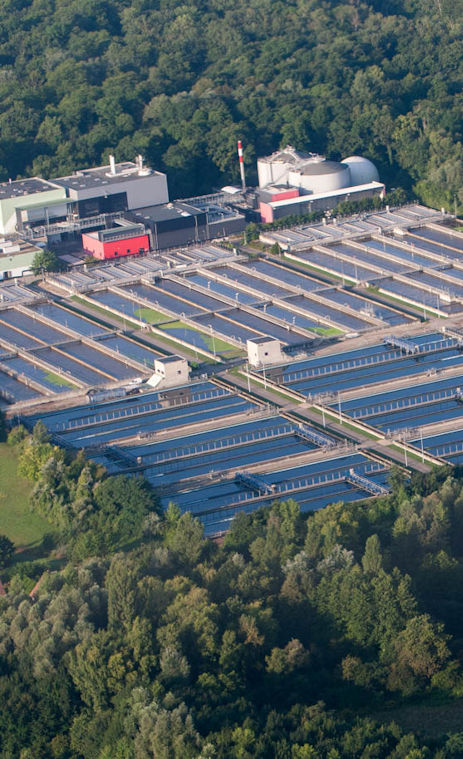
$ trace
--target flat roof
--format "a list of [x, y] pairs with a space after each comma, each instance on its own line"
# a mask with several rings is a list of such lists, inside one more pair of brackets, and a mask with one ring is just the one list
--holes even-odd
[[49, 182], [38, 177], [32, 177], [30, 178], [17, 180], [9, 182], [0, 183], [0, 199], [20, 197], [42, 192], [48, 192], [56, 189], [53, 183]]
[[161, 172], [146, 168], [140, 170], [136, 163], [132, 162], [116, 163], [116, 173], [111, 173], [110, 165], [87, 169], [79, 170], [70, 175], [51, 180], [53, 184], [62, 187], [75, 190], [91, 188], [137, 180], [141, 180], [153, 175], [164, 176]]
[[265, 187], [265, 191], [270, 192], [278, 192], [290, 190], [295, 189], [300, 189], [298, 188], [294, 188], [286, 184], [270, 184]]
[[199, 209], [189, 204], [178, 202], [171, 202], [167, 204], [155, 205], [133, 210], [132, 213], [136, 214], [139, 217], [148, 218], [155, 222], [165, 221], [175, 219], [182, 217], [197, 216], [205, 213], [205, 209]]
[[102, 242], [109, 242], [122, 240], [148, 234], [143, 224], [134, 223], [134, 224], [117, 225], [113, 227], [103, 229], [91, 232], [84, 232], [83, 236], [91, 237]]
[[276, 201], [270, 201], [266, 204], [274, 208], [290, 205], [295, 205], [299, 203], [308, 202], [320, 199], [324, 199], [348, 194], [352, 195], [362, 191], [371, 190], [381, 190], [385, 188], [385, 184], [374, 181], [366, 184], [342, 188], [323, 193], [317, 193], [304, 195], [300, 195], [299, 197]]
[[159, 358], [157, 357], [156, 356], [155, 361], [160, 362], [164, 364], [169, 363], [175, 363], [181, 361], [183, 362], [187, 360], [178, 355], [172, 355], [170, 356], [163, 357]]
[[0, 254], [9, 255], [15, 255], [15, 251], [9, 250], [11, 248], [15, 248], [19, 247], [18, 253], [40, 252], [43, 248], [42, 247], [20, 237], [15, 238], [7, 236], [2, 236], [0, 239]]
[[308, 163], [299, 169], [295, 169], [296, 172], [302, 175], [309, 176], [313, 176], [329, 174], [339, 172], [344, 172], [349, 165], [334, 161], [324, 160], [326, 161], [312, 163]]
[[277, 342], [281, 342], [278, 340], [279, 339], [269, 335], [263, 335], [265, 336], [261, 336], [254, 338], [250, 338], [246, 341], [256, 344], [264, 344], [270, 341], [272, 342], [276, 341]]

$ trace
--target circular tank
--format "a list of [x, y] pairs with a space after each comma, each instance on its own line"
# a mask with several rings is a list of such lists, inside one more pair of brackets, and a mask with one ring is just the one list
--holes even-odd
[[308, 162], [305, 166], [295, 171], [289, 172], [289, 184], [311, 193], [325, 193], [351, 186], [349, 166], [345, 164], [327, 160], [320, 161]]
[[351, 179], [351, 184], [354, 186], [369, 183], [373, 181], [379, 182], [379, 174], [377, 168], [369, 159], [359, 156], [350, 156], [342, 161], [342, 164], [346, 165], [349, 167]]

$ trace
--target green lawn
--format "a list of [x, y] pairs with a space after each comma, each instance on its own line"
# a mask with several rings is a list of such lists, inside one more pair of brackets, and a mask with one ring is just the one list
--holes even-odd
[[176, 329], [184, 329], [192, 331], [202, 335], [203, 333], [198, 329], [180, 320], [173, 320], [163, 325], [161, 329], [166, 330], [171, 328]]
[[[107, 325], [111, 325], [110, 319], [121, 323], [122, 325], [126, 321], [134, 323], [139, 323], [133, 318], [128, 317], [124, 318], [105, 308], [78, 296], [73, 295], [70, 299], [76, 303], [86, 306], [90, 310], [96, 312], [107, 318], [102, 320]], [[90, 316], [84, 312], [80, 312], [85, 316]], [[101, 319], [97, 319], [98, 323], [102, 323]]]
[[0, 533], [4, 534], [14, 542], [16, 547], [29, 547], [40, 542], [44, 534], [50, 531], [50, 525], [43, 519], [29, 510], [29, 495], [33, 486], [25, 479], [17, 475], [17, 457], [14, 450], [5, 443], [0, 443]]
[[310, 331], [314, 332], [322, 336], [328, 337], [341, 335], [345, 333], [340, 329], [333, 327], [329, 327], [325, 328], [321, 327], [317, 327], [315, 328], [310, 328]]
[[212, 337], [211, 335], [203, 334], [202, 332], [204, 341], [208, 346], [210, 351], [213, 352], [215, 346], [215, 351], [221, 355], [226, 354], [229, 358], [244, 355], [244, 351], [233, 345], [216, 336]]
[[[162, 345], [170, 348], [172, 353], [176, 354], [180, 351], [189, 361], [191, 365], [193, 361], [201, 361], [201, 363], [209, 363], [213, 364], [218, 362], [213, 359], [208, 357], [201, 352], [195, 351], [192, 346], [190, 350], [184, 346], [179, 344], [179, 342], [174, 339], [170, 339], [167, 335], [167, 333], [160, 335], [156, 332], [150, 332], [149, 334], [154, 336], [155, 339], [159, 337], [162, 341]], [[146, 334], [144, 333], [140, 333], [142, 337]], [[157, 328], [161, 331], [161, 326]], [[151, 344], [150, 347], [154, 347]]]
[[146, 307], [142, 307], [135, 310], [135, 314], [138, 318], [147, 322], [151, 324], [156, 324], [160, 322], [165, 322], [172, 318], [163, 313], [154, 309]]
[[[224, 352], [229, 356], [242, 355], [244, 352], [235, 346], [216, 336], [213, 336], [180, 320], [172, 321], [159, 327], [163, 331], [169, 332], [170, 329], [185, 329], [198, 334], [202, 339], [212, 354], [215, 344], [215, 352], [220, 355]], [[171, 336], [175, 338], [175, 333]], [[177, 336], [181, 339], [181, 335]]]
[[408, 447], [406, 453], [404, 448], [400, 445], [393, 443], [387, 446], [398, 452], [405, 457], [406, 454], [407, 459], [410, 459], [422, 462], [423, 463], [427, 464], [431, 463], [426, 459], [426, 451], [424, 457], [419, 453], [413, 453]]
[[45, 376], [46, 380], [52, 384], [59, 386], [66, 386], [71, 389], [75, 389], [76, 387], [74, 384], [64, 377], [60, 375], [56, 374], [52, 372], [48, 372]]

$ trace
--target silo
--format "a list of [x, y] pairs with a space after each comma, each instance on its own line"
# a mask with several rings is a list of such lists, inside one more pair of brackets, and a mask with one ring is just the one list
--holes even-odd
[[286, 148], [277, 151], [269, 156], [258, 159], [257, 163], [259, 187], [263, 188], [269, 185], [276, 184], [288, 184], [288, 177], [290, 171], [303, 163], [304, 161], [312, 158], [315, 154], [301, 152], [288, 145]]

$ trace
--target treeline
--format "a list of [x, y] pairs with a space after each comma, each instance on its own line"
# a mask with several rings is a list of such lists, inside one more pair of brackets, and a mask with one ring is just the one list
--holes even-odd
[[[392, 495], [363, 502], [333, 505], [307, 517], [292, 500], [237, 517], [222, 546], [204, 539], [201, 523], [172, 505], [163, 516], [141, 480], [107, 476], [102, 469], [51, 445], [41, 424], [30, 436], [21, 427], [10, 433], [9, 443], [18, 447], [21, 473], [36, 482], [31, 504], [59, 533], [70, 558], [61, 570], [46, 572], [31, 598], [26, 578], [14, 571], [0, 605], [0, 756], [6, 759], [254, 759], [448, 759], [463, 756], [463, 736], [458, 729], [426, 740], [417, 734], [427, 726], [417, 722], [416, 734], [405, 732], [383, 714], [385, 707], [452, 702], [463, 695], [462, 651], [463, 579], [463, 478], [445, 468], [407, 482], [399, 471], [391, 472]], [[367, 716], [383, 710], [381, 720]]]
[[71, 559], [78, 560], [91, 556], [109, 554], [141, 538], [143, 531], [159, 521], [160, 504], [144, 479], [122, 475], [108, 477], [105, 468], [86, 459], [82, 452], [75, 454], [52, 444], [50, 436], [43, 423], [38, 422], [30, 435], [22, 425], [12, 429], [8, 436], [8, 443], [16, 448], [18, 455], [18, 473], [34, 483], [30, 504], [31, 509], [49, 522], [51, 527], [50, 540], [62, 545]]
[[238, 0], [230, 5], [218, 0], [67, 0], [5, 0], [0, 5], [0, 179], [38, 173], [48, 177], [102, 162], [112, 150], [119, 159], [131, 159], [140, 151], [154, 167], [168, 171], [172, 197], [192, 195], [239, 179], [236, 151], [236, 138], [243, 138], [249, 180], [255, 179], [255, 159], [287, 143], [337, 158], [360, 152], [376, 162], [388, 186], [412, 187], [427, 204], [450, 207], [462, 202], [463, 157], [460, 95], [463, 63], [462, 0], [366, 0], [350, 3], [337, 0]]

